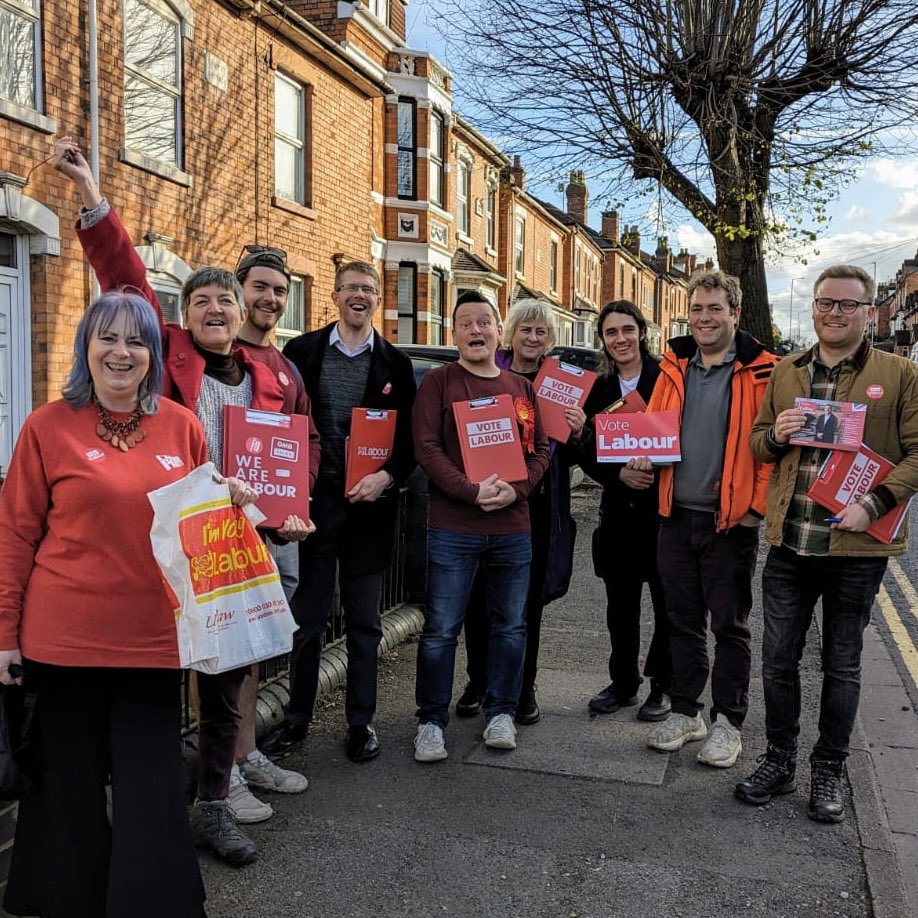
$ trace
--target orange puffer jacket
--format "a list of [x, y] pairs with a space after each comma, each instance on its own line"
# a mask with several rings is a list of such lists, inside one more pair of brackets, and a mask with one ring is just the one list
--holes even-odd
[[[716, 530], [723, 531], [735, 526], [749, 511], [763, 518], [765, 514], [767, 486], [773, 465], [755, 460], [749, 446], [749, 436], [773, 368], [779, 359], [765, 349], [764, 344], [740, 329], [736, 336], [736, 354], [731, 382], [729, 411]], [[670, 350], [665, 353], [660, 366], [661, 371], [647, 411], [676, 410], [681, 422], [685, 393], [685, 373], [689, 361], [697, 352], [697, 345], [690, 335], [669, 340]], [[660, 515], [669, 517], [672, 509], [674, 465], [662, 466], [659, 473]]]

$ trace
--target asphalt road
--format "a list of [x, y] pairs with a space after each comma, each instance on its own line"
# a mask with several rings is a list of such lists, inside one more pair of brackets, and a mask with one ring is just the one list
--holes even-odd
[[[535, 918], [689, 918], [824, 916], [906, 918], [906, 912], [882, 912], [871, 899], [878, 893], [865, 867], [864, 838], [872, 833], [874, 854], [888, 854], [889, 831], [867, 804], [877, 793], [864, 767], [850, 769], [857, 814], [836, 827], [807, 820], [808, 771], [802, 766], [797, 792], [759, 809], [744, 806], [731, 797], [734, 784], [753, 770], [764, 745], [764, 715], [758, 667], [761, 608], [756, 584], [751, 710], [744, 731], [744, 752], [734, 770], [712, 770], [695, 762], [696, 743], [668, 756], [648, 750], [632, 708], [608, 717], [589, 717], [585, 700], [606, 683], [607, 636], [604, 625], [604, 590], [592, 573], [588, 544], [598, 505], [598, 491], [587, 487], [574, 498], [579, 527], [576, 576], [569, 595], [546, 609], [538, 694], [544, 719], [520, 732], [518, 750], [507, 754], [486, 750], [481, 742], [482, 718], [452, 721], [447, 732], [449, 760], [432, 766], [413, 762], [415, 643], [406, 643], [382, 661], [378, 724], [384, 751], [377, 761], [357, 766], [345, 760], [341, 695], [325, 699], [308, 742], [287, 761], [308, 774], [312, 786], [303, 796], [273, 797], [274, 819], [250, 830], [262, 852], [258, 863], [237, 872], [203, 855], [210, 918], [362, 918], [366, 916], [528, 916]], [[818, 636], [814, 631], [804, 654], [802, 749], [812, 745], [819, 688]], [[465, 682], [457, 667], [455, 699]]]

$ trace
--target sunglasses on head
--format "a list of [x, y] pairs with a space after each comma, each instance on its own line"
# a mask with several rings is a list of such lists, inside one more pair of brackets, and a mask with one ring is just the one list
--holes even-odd
[[279, 248], [257, 244], [248, 244], [243, 246], [243, 253], [237, 261], [237, 269], [245, 262], [258, 260], [259, 262], [266, 263], [273, 262], [286, 267], [287, 252]]

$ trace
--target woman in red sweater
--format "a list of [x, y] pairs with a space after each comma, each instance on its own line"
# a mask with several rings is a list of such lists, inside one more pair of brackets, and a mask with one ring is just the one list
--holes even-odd
[[[184, 801], [184, 771], [180, 748], [180, 672], [174, 618], [149, 541], [152, 511], [146, 493], [179, 479], [208, 458], [203, 428], [192, 412], [160, 397], [163, 381], [161, 338], [156, 313], [141, 296], [107, 292], [89, 307], [77, 328], [74, 364], [62, 399], [39, 408], [25, 421], [11, 462], [0, 508], [0, 655], [0, 682], [8, 685], [23, 678], [36, 690], [40, 763], [36, 792], [22, 799], [4, 907], [13, 914], [68, 918], [201, 918], [205, 899]], [[233, 479], [231, 491], [237, 504], [254, 499], [250, 490]], [[107, 817], [105, 785], [111, 780], [112, 818]]]

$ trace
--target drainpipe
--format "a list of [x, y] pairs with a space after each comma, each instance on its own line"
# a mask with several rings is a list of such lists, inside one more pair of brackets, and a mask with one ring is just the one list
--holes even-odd
[[[90, 139], [90, 164], [94, 179], [99, 183], [100, 165], [99, 115], [98, 35], [97, 28], [97, 7], [96, 0], [88, 0], [89, 74]], [[93, 299], [97, 298], [101, 292], [97, 277], [93, 272]]]

